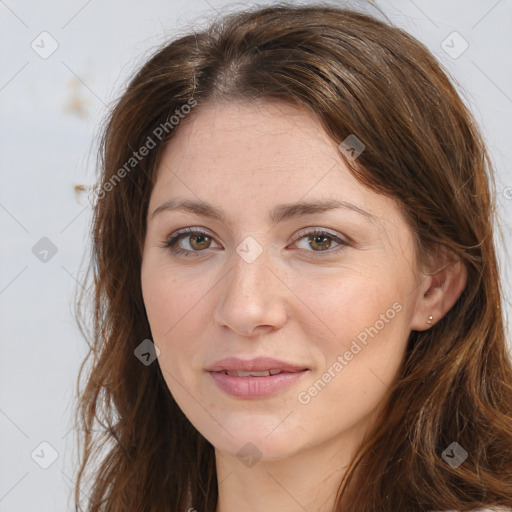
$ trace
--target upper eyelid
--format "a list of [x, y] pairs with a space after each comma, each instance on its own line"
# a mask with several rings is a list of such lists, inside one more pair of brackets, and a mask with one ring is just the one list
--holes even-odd
[[[345, 235], [335, 232], [331, 229], [318, 226], [311, 226], [300, 229], [295, 235], [293, 242], [296, 242], [313, 232], [320, 232], [329, 236], [334, 239], [339, 239], [338, 244], [345, 243], [345, 245], [352, 245], [352, 240]], [[177, 243], [181, 239], [198, 233], [203, 234], [213, 239], [217, 244], [216, 237], [209, 232], [206, 228], [198, 227], [188, 227], [186, 228], [178, 229], [172, 233], [167, 237], [167, 241], [174, 239], [173, 243]], [[195, 252], [203, 252], [201, 251], [192, 251]]]
[[[344, 239], [350, 239], [347, 236], [332, 230], [333, 229], [317, 226], [311, 226], [304, 228], [302, 228], [296, 232], [295, 236], [297, 237], [304, 236], [308, 234], [313, 231], [321, 231], [331, 235], [334, 237], [338, 237]], [[217, 238], [208, 229], [200, 227], [194, 227], [190, 228], [182, 228], [175, 231], [166, 237], [171, 238], [183, 235], [188, 235], [197, 233], [201, 233], [211, 237], [212, 238]]]

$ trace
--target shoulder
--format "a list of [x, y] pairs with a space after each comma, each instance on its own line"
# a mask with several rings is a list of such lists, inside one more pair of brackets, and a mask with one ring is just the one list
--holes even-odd
[[507, 507], [497, 506], [493, 506], [491, 507], [487, 507], [479, 509], [473, 512], [512, 512], [512, 509], [511, 509]]
[[[495, 506], [491, 506], [493, 507], [487, 507], [474, 510], [471, 512], [512, 512], [512, 509], [507, 507]], [[431, 511], [434, 512], [460, 512], [462, 511], [454, 510], [449, 510], [445, 511]]]
[[508, 508], [509, 507], [493, 506], [495, 507], [488, 507], [480, 509], [474, 512], [512, 512], [512, 509]]
[[483, 508], [475, 510], [474, 512], [511, 512], [512, 510], [512, 509], [505, 507], [485, 507], [487, 508]]

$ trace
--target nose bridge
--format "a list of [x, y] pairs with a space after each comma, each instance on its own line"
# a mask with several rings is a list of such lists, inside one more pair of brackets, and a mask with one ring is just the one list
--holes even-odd
[[240, 294], [249, 296], [250, 295], [257, 296], [263, 291], [261, 285], [267, 281], [267, 275], [270, 271], [268, 267], [269, 262], [267, 252], [262, 252], [254, 261], [245, 259], [239, 252], [237, 248], [237, 254], [233, 256], [233, 276], [234, 286], [238, 287]]
[[264, 283], [267, 279], [270, 272], [269, 267], [271, 264], [270, 252], [268, 247], [264, 247], [267, 242], [266, 237], [262, 234], [251, 236], [247, 236], [236, 246], [231, 258], [232, 269], [230, 278], [232, 286], [237, 288], [234, 292], [244, 296], [257, 295], [262, 291], [257, 289], [260, 284]]
[[262, 246], [260, 252], [249, 242], [243, 242], [236, 248], [236, 252], [232, 258], [232, 268], [225, 292], [227, 300], [231, 297], [235, 298], [240, 305], [243, 302], [249, 301], [255, 304], [263, 304], [268, 301], [271, 294], [271, 290], [268, 284], [268, 278], [271, 273], [268, 267], [269, 263], [268, 251], [264, 251]]
[[286, 320], [286, 310], [284, 294], [284, 287], [271, 269], [270, 254], [259, 244], [253, 239], [249, 240], [245, 239], [236, 249], [231, 258], [232, 267], [225, 279], [216, 309], [216, 319], [219, 324], [228, 326], [240, 333], [248, 334], [259, 325], [278, 327]]

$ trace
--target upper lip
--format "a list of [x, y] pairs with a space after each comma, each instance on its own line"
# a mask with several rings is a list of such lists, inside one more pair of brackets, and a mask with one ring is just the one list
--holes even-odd
[[210, 372], [233, 371], [253, 371], [276, 370], [280, 370], [284, 372], [294, 373], [309, 369], [307, 367], [290, 363], [272, 358], [266, 357], [260, 357], [248, 360], [243, 360], [236, 357], [230, 357], [219, 360], [205, 369]]

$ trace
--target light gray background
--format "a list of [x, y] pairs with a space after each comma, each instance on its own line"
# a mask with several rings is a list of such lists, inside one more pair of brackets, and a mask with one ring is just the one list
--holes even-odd
[[[94, 184], [95, 146], [92, 142], [109, 105], [118, 95], [129, 76], [158, 44], [192, 24], [203, 26], [214, 13], [254, 4], [211, 0], [71, 1], [0, 0], [0, 220], [2, 244], [0, 278], [0, 330], [2, 338], [0, 362], [0, 512], [56, 511], [72, 510], [71, 483], [76, 465], [72, 416], [76, 375], [86, 347], [71, 315], [74, 290], [85, 269], [82, 260], [88, 249], [87, 233], [91, 210], [86, 193], [76, 194], [73, 186]], [[425, 43], [462, 85], [464, 97], [480, 124], [498, 172], [498, 199], [506, 242], [500, 248], [508, 315], [510, 311], [510, 267], [503, 248], [511, 246], [511, 224], [506, 221], [512, 211], [511, 134], [512, 122], [512, 35], [512, 3], [508, 0], [380, 1], [379, 5], [391, 20]], [[31, 250], [42, 237], [48, 237], [58, 250], [44, 263]], [[59, 44], [55, 52], [43, 59], [31, 46], [32, 42], [41, 54], [51, 49], [52, 40], [41, 32], [46, 31]], [[49, 443], [59, 456], [47, 470], [39, 466], [52, 462], [52, 450], [41, 442]], [[456, 59], [453, 54], [463, 49], [461, 36], [470, 46]], [[443, 43], [451, 47], [452, 57], [443, 48]]]

